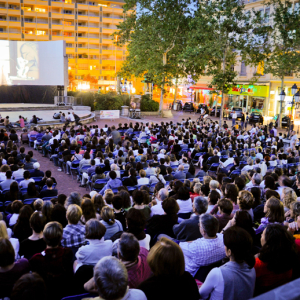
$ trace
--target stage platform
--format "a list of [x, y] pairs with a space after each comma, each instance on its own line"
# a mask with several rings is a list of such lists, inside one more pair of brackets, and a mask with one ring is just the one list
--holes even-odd
[[9, 115], [10, 122], [13, 123], [19, 120], [19, 115], [21, 115], [28, 120], [29, 122], [33, 115], [35, 115], [39, 118], [41, 118], [44, 120], [39, 121], [37, 125], [32, 124], [31, 127], [36, 126], [47, 126], [45, 125], [54, 126], [61, 126], [64, 124], [57, 120], [52, 118], [55, 112], [63, 111], [67, 117], [68, 111], [72, 112], [74, 111], [80, 118], [82, 123], [85, 124], [90, 123], [94, 121], [95, 113], [91, 112], [91, 108], [87, 106], [73, 106], [75, 107], [67, 106], [60, 106], [45, 104], [0, 104], [0, 113], [3, 119], [4, 118]]

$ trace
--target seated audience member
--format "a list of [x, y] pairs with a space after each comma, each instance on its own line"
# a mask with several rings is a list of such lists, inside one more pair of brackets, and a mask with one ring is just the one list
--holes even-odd
[[167, 170], [167, 175], [164, 176], [164, 178], [167, 182], [173, 180], [174, 180], [174, 176], [172, 174], [173, 170], [172, 167], [167, 167], [166, 172]]
[[[2, 219], [0, 222], [0, 238], [4, 238], [9, 239], [14, 249], [16, 257], [17, 260], [18, 256], [18, 255], [20, 244], [18, 239], [10, 237], [11, 235], [11, 231], [10, 229], [8, 230], [6, 226], [6, 224]], [[9, 233], [7, 232], [9, 231]], [[8, 234], [10, 233], [10, 235]]]
[[155, 175], [151, 175], [150, 178], [149, 183], [150, 185], [160, 182], [164, 184], [166, 184], [166, 182], [162, 174], [160, 174], [161, 170], [159, 167], [156, 167], [155, 171]]
[[39, 196], [39, 194], [37, 190], [36, 186], [34, 182], [30, 182], [28, 185], [27, 189], [27, 193], [24, 195], [23, 196], [24, 201], [25, 199], [38, 198]]
[[185, 270], [189, 272], [194, 277], [198, 270], [201, 266], [206, 266], [221, 260], [226, 256], [224, 247], [223, 238], [223, 234], [218, 233], [219, 226], [218, 221], [215, 217], [211, 215], [206, 213], [201, 215], [199, 223], [200, 232], [203, 237], [195, 240], [191, 242], [180, 242], [179, 246], [180, 246], [183, 252], [185, 259]]
[[31, 270], [39, 274], [44, 280], [47, 288], [47, 292], [49, 299], [58, 300], [71, 293], [71, 284], [73, 276], [73, 254], [71, 249], [59, 246], [63, 235], [63, 227], [57, 222], [50, 222], [44, 227], [43, 236], [47, 246], [43, 252], [34, 255], [30, 260]]
[[248, 191], [243, 190], [239, 192], [239, 196], [237, 202], [240, 208], [240, 210], [243, 210], [248, 212], [252, 218], [253, 220], [254, 218], [254, 216], [252, 208], [254, 203], [254, 199], [252, 193]]
[[287, 231], [285, 227], [279, 224], [269, 224], [264, 230], [261, 237], [261, 243], [262, 247], [259, 252], [254, 266], [256, 273], [255, 294], [258, 295], [266, 292], [284, 284], [292, 280], [293, 270], [297, 257], [296, 245], [292, 234]]
[[115, 219], [119, 221], [120, 221], [121, 225], [122, 223], [123, 230], [126, 230], [126, 223], [125, 219], [126, 215], [126, 211], [123, 208], [123, 200], [121, 196], [117, 195], [116, 195], [112, 198], [112, 202], [114, 213]]
[[199, 196], [194, 198], [193, 207], [193, 211], [194, 215], [191, 216], [190, 219], [184, 220], [180, 223], [173, 226], [173, 230], [176, 239], [182, 242], [191, 241], [193, 241], [197, 239], [202, 237], [200, 232], [199, 229], [199, 219], [200, 215], [206, 213], [208, 204], [207, 200], [203, 197]]
[[273, 196], [267, 200], [264, 206], [264, 209], [265, 217], [262, 218], [260, 226], [256, 229], [256, 234], [261, 234], [267, 226], [269, 224], [275, 223], [282, 224], [283, 224], [284, 220], [284, 208], [282, 202], [278, 199]]
[[220, 198], [220, 194], [215, 190], [214, 190], [210, 192], [207, 198], [208, 202], [208, 204], [207, 213], [211, 213], [212, 210], [218, 202]]
[[44, 172], [42, 171], [40, 171], [40, 164], [38, 162], [34, 162], [36, 163], [33, 163], [33, 170], [30, 170], [30, 173], [31, 177], [44, 177]]
[[[97, 263], [94, 269], [94, 276], [92, 284], [92, 290], [94, 290], [94, 283], [100, 297], [92, 298], [86, 298], [86, 300], [96, 300], [100, 299], [106, 300], [117, 299], [124, 300], [129, 299], [147, 300], [146, 296], [141, 290], [137, 289], [128, 289], [128, 273], [125, 266], [121, 261], [116, 258], [112, 257], [104, 257]], [[86, 290], [91, 290], [91, 280], [84, 286]]]
[[23, 174], [25, 171], [24, 167], [24, 163], [23, 162], [19, 162], [18, 165], [19, 170], [18, 168], [18, 170], [13, 172], [12, 177], [12, 178], [16, 180], [16, 179], [20, 179], [23, 178]]
[[103, 196], [105, 191], [105, 190], [110, 189], [114, 189], [119, 187], [123, 185], [122, 181], [118, 178], [117, 177], [116, 173], [114, 171], [110, 171], [109, 174], [110, 179], [109, 179], [107, 183], [102, 189], [99, 193]]
[[44, 187], [46, 185], [46, 181], [49, 179], [52, 179], [53, 183], [57, 184], [57, 182], [55, 178], [51, 176], [53, 175], [52, 174], [50, 170], [47, 170], [45, 173], [45, 174], [44, 178], [40, 181], [39, 182], [39, 186]]
[[[124, 264], [127, 270], [128, 274], [128, 284], [129, 288], [135, 288], [141, 283], [145, 280], [149, 278], [151, 274], [151, 270], [147, 262], [148, 250], [140, 246], [138, 241], [134, 235], [130, 233], [123, 233], [117, 243], [118, 245], [118, 254], [117, 252], [118, 257]], [[92, 278], [85, 286], [89, 286], [90, 291], [94, 290], [94, 283]]]
[[68, 206], [66, 216], [68, 221], [68, 225], [63, 229], [63, 232], [61, 241], [61, 245], [64, 247], [79, 247], [83, 245], [85, 238], [85, 228], [84, 226], [79, 224], [82, 215], [82, 211], [80, 207], [76, 204], [72, 204]]
[[185, 179], [186, 179], [186, 173], [184, 171], [184, 165], [179, 165], [178, 169], [177, 170], [174, 175], [174, 179], [180, 179], [178, 180]]
[[32, 182], [34, 183], [35, 181], [31, 178], [30, 173], [29, 171], [25, 171], [23, 175], [24, 176], [24, 180], [22, 180], [19, 184], [19, 188], [22, 189], [27, 189], [29, 183]]
[[20, 210], [23, 206], [23, 203], [21, 201], [17, 200], [16, 200], [11, 204], [11, 208], [12, 214], [9, 214], [6, 219], [8, 226], [12, 228], [16, 223], [18, 219]]
[[30, 267], [29, 263], [27, 259], [23, 258], [15, 262], [15, 254], [14, 249], [11, 243], [8, 239], [0, 237], [0, 299], [9, 299], [14, 285], [19, 278], [30, 271]]
[[192, 188], [192, 191], [190, 191], [190, 197], [193, 202], [194, 200], [194, 198], [200, 196], [199, 192], [200, 193], [201, 184], [199, 181], [197, 184], [196, 182]]
[[20, 191], [19, 192], [19, 187], [17, 182], [15, 181], [13, 182], [12, 182], [10, 186], [10, 190], [5, 193], [4, 196], [5, 201], [9, 201], [20, 200], [22, 199], [22, 195]]
[[175, 238], [175, 236], [173, 232], [173, 226], [178, 223], [178, 215], [179, 208], [178, 204], [175, 199], [169, 197], [162, 202], [162, 207], [164, 211], [164, 215], [155, 215], [148, 220], [146, 227], [146, 231], [151, 237], [151, 245], [153, 245], [156, 241], [154, 238], [158, 236], [160, 234], [165, 234], [173, 238]]
[[28, 238], [32, 233], [32, 230], [29, 223], [30, 218], [33, 212], [32, 208], [28, 205], [24, 205], [20, 210], [18, 219], [16, 223], [13, 228], [14, 236], [14, 237], [18, 238], [20, 243], [24, 240]]
[[66, 208], [60, 204], [55, 204], [53, 208], [51, 214], [51, 221], [55, 221], [61, 224], [64, 229], [67, 226], [68, 222], [66, 218]]
[[169, 193], [167, 189], [163, 188], [162, 188], [158, 191], [156, 199], [157, 201], [156, 205], [153, 205], [151, 208], [151, 217], [155, 215], [163, 215], [164, 213], [164, 209], [163, 211], [162, 205], [163, 201], [169, 197]]
[[139, 171], [139, 174], [141, 178], [140, 177], [137, 181], [137, 185], [148, 185], [149, 183], [149, 178], [146, 177], [146, 171], [143, 169]]
[[219, 231], [217, 232], [221, 232], [222, 230], [232, 218], [231, 211], [232, 213], [233, 206], [231, 201], [227, 199], [222, 199], [217, 202], [218, 207], [218, 214], [213, 215], [217, 218], [217, 219], [219, 223]]
[[89, 244], [79, 248], [76, 254], [76, 259], [77, 259], [74, 263], [74, 273], [83, 265], [91, 265], [95, 266], [98, 261], [103, 257], [112, 255], [112, 241], [108, 240], [104, 241], [104, 235], [106, 231], [106, 227], [102, 223], [95, 219], [91, 219], [86, 222], [85, 229], [86, 232], [85, 237]]
[[9, 190], [10, 188], [11, 183], [16, 181], [12, 179], [12, 172], [13, 171], [9, 170], [7, 171], [6, 172], [6, 180], [5, 180], [0, 183], [0, 187], [2, 191], [5, 190]]
[[47, 300], [47, 293], [45, 283], [41, 276], [36, 273], [29, 273], [20, 277], [14, 285], [11, 295], [10, 300]]
[[40, 198], [50, 197], [54, 197], [58, 195], [58, 190], [53, 188], [53, 181], [50, 177], [49, 179], [47, 179], [46, 183], [47, 189], [42, 189], [40, 193]]
[[104, 240], [108, 240], [109, 239], [115, 234], [118, 232], [119, 232], [123, 231], [123, 227], [120, 221], [116, 220], [115, 217], [113, 209], [108, 206], [104, 206], [101, 211], [101, 219], [103, 220], [99, 221], [106, 227], [106, 231], [104, 236]]
[[144, 215], [146, 220], [148, 220], [150, 217], [151, 210], [148, 205], [146, 205], [144, 204], [145, 196], [143, 192], [141, 191], [136, 190], [133, 192], [133, 196], [132, 196], [134, 204], [134, 208], [141, 211]]
[[163, 237], [152, 247], [148, 255], [147, 260], [153, 274], [153, 275], [140, 284], [138, 288], [144, 292], [148, 300], [161, 300], [170, 299], [179, 300], [184, 299], [195, 300], [199, 300], [199, 294], [196, 283], [192, 276], [187, 272], [185, 270], [185, 266], [184, 257], [181, 248], [174, 242], [164, 237]]
[[226, 255], [230, 261], [218, 268], [213, 268], [208, 275], [203, 284], [200, 288], [199, 291], [201, 299], [249, 299], [253, 297], [256, 277], [254, 268], [255, 258], [251, 252], [252, 246], [252, 239], [248, 232], [241, 228], [235, 226], [228, 229], [224, 232], [224, 242]]
[[26, 239], [21, 242], [20, 245], [19, 255], [27, 259], [30, 259], [34, 254], [39, 253], [46, 249], [46, 244], [43, 238], [43, 231], [44, 227], [46, 224], [46, 217], [40, 212], [35, 212], [31, 215], [30, 220], [30, 226], [32, 230], [32, 235], [30, 236]]
[[25, 157], [24, 168], [25, 170], [29, 170], [34, 169], [33, 164], [33, 162], [31, 160], [31, 156], [27, 154]]
[[178, 196], [177, 200], [176, 200], [179, 206], [179, 214], [184, 214], [191, 213], [193, 209], [192, 205], [192, 201], [190, 197], [189, 190], [185, 187], [181, 187], [178, 191]]

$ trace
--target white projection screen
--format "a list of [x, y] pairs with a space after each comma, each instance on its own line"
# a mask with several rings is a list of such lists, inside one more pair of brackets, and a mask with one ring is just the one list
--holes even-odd
[[64, 85], [64, 56], [65, 50], [63, 41], [49, 41], [45, 42], [29, 41], [14, 41], [0, 40], [0, 85], [43, 85], [47, 86], [58, 85]]

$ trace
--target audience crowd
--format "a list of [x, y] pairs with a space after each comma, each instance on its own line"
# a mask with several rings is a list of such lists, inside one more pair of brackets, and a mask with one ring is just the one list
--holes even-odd
[[[289, 145], [283, 144], [284, 135], [266, 126], [252, 126], [250, 130], [243, 130], [237, 123], [230, 129], [226, 123], [220, 128], [217, 122], [210, 121], [195, 122], [188, 118], [180, 123], [132, 123], [100, 128], [96, 125], [55, 128], [34, 128], [28, 132], [25, 128], [19, 135], [13, 128], [10, 132], [0, 130], [0, 221], [0, 299], [23, 300], [59, 300], [72, 295], [85, 294], [84, 299], [131, 300], [178, 299], [245, 300], [269, 291], [300, 277], [300, 203], [299, 142], [295, 132], [291, 132]], [[64, 188], [39, 161], [41, 154], [51, 160], [65, 176], [72, 176], [82, 188], [82, 196], [75, 191], [66, 196]]]

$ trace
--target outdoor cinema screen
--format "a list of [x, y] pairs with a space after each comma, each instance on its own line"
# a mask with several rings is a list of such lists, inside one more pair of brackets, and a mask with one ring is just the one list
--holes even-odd
[[41, 42], [31, 41], [14, 41], [0, 40], [0, 85], [43, 85], [47, 86], [60, 85], [64, 85], [64, 41], [58, 41]]

